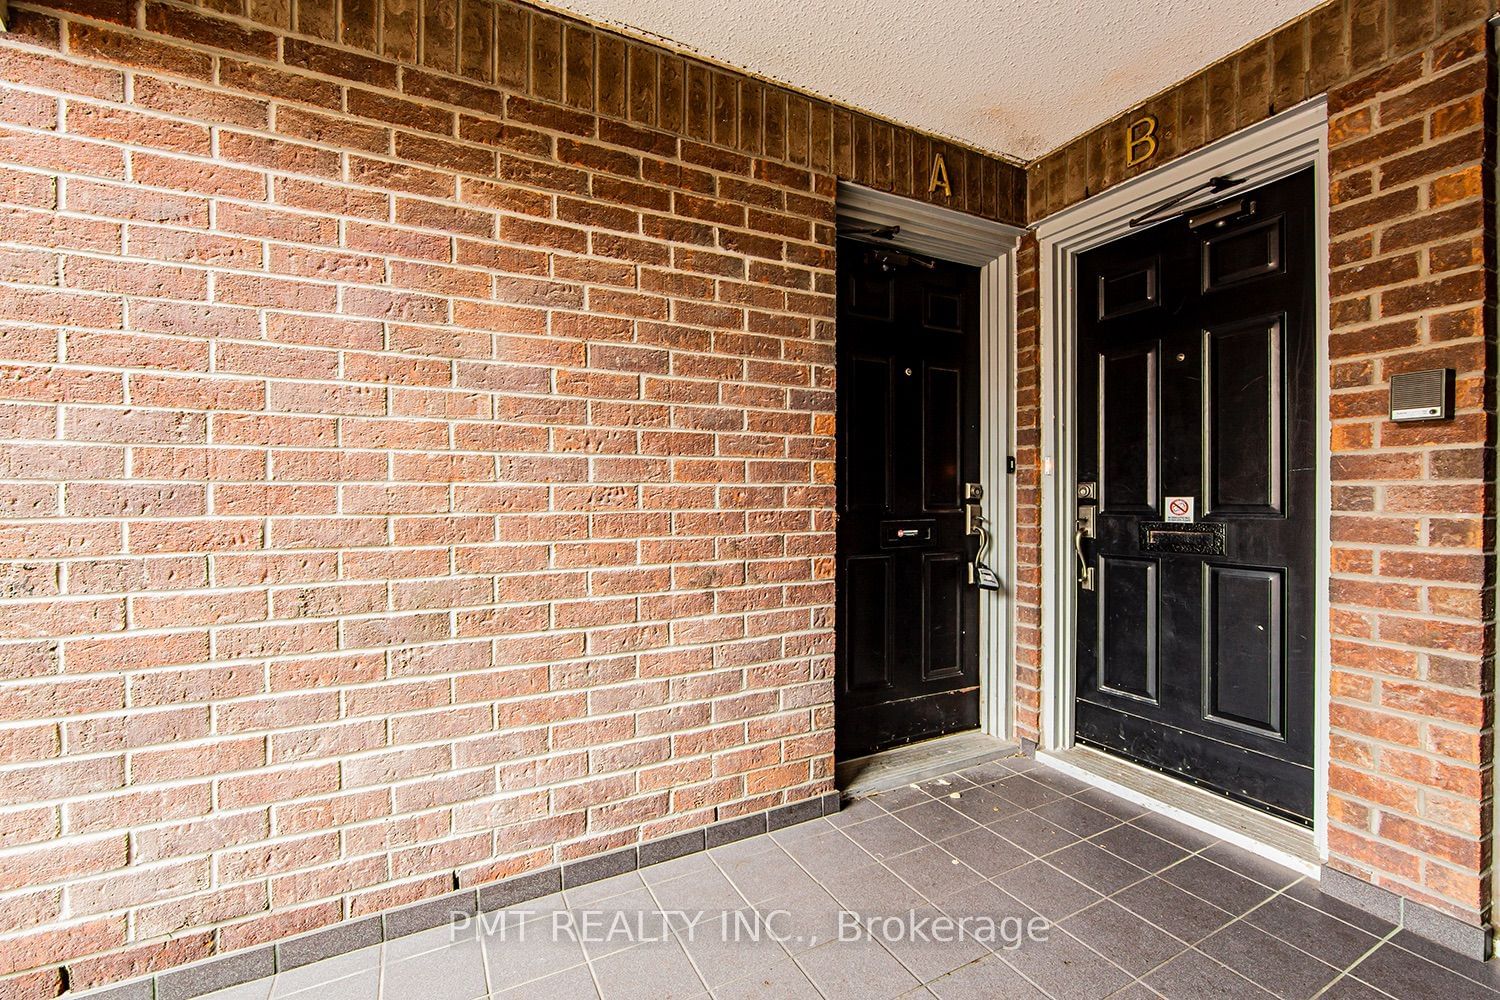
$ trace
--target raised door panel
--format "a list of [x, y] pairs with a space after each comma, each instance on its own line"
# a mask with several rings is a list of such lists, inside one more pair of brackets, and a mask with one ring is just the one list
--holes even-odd
[[1097, 685], [1102, 691], [1156, 703], [1159, 689], [1158, 636], [1158, 566], [1155, 560], [1113, 556], [1100, 558], [1098, 569], [1098, 591]]
[[1100, 507], [1103, 514], [1151, 514], [1157, 511], [1160, 444], [1159, 393], [1160, 371], [1160, 346], [1156, 343], [1146, 347], [1101, 353], [1098, 358], [1098, 460]]
[[847, 645], [845, 688], [850, 691], [867, 691], [889, 687], [891, 683], [890, 627], [892, 611], [892, 558], [884, 555], [850, 557], [845, 566], [846, 633], [842, 639]]
[[1203, 397], [1205, 438], [1206, 514], [1279, 515], [1284, 511], [1284, 419], [1283, 320], [1279, 316], [1203, 332]]
[[1204, 239], [1202, 251], [1202, 287], [1206, 293], [1282, 272], [1284, 268], [1283, 235], [1282, 219], [1278, 217], [1262, 223]]
[[922, 460], [923, 502], [926, 512], [957, 510], [961, 504], [959, 463], [961, 456], [963, 402], [961, 373], [957, 369], [930, 364], [925, 371], [925, 405], [917, 416], [923, 423]]
[[1204, 716], [1208, 719], [1272, 735], [1282, 734], [1284, 727], [1285, 654], [1283, 628], [1284, 612], [1283, 570], [1210, 565], [1205, 565]]
[[963, 671], [962, 646], [962, 604], [966, 583], [966, 562], [953, 554], [925, 554], [922, 563], [923, 587], [923, 679], [928, 681], [959, 676]]
[[891, 426], [892, 386], [890, 364], [886, 359], [856, 357], [846, 366], [848, 403], [846, 502], [850, 508], [884, 509], [890, 504]]

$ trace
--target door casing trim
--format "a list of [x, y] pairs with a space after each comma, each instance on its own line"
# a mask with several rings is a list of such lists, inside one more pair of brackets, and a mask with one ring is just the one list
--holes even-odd
[[841, 234], [861, 238], [851, 231], [897, 226], [900, 230], [892, 239], [871, 239], [871, 243], [980, 268], [981, 481], [986, 489], [982, 509], [992, 536], [990, 564], [1001, 578], [1001, 591], [980, 593], [979, 681], [980, 687], [980, 732], [1002, 739], [1013, 738], [1013, 624], [1009, 591], [1014, 575], [1014, 477], [1006, 470], [1015, 435], [1014, 411], [1011, 404], [1014, 339], [1015, 253], [1024, 229], [842, 181], [836, 191], [837, 223]]
[[1072, 641], [1075, 619], [1071, 525], [1076, 515], [1075, 478], [1072, 441], [1076, 411], [1073, 379], [1077, 331], [1074, 305], [1079, 254], [1131, 232], [1129, 219], [1173, 196], [1186, 195], [1178, 210], [1218, 200], [1224, 195], [1193, 195], [1210, 177], [1226, 175], [1244, 179], [1246, 188], [1262, 185], [1311, 167], [1314, 173], [1315, 304], [1317, 360], [1317, 435], [1315, 587], [1314, 840], [1319, 859], [1327, 860], [1327, 783], [1329, 752], [1328, 621], [1330, 511], [1331, 507], [1328, 359], [1328, 178], [1326, 98], [1318, 97], [1056, 213], [1038, 223], [1041, 348], [1042, 576], [1040, 749], [1061, 752], [1074, 746], [1073, 705], [1076, 691]]

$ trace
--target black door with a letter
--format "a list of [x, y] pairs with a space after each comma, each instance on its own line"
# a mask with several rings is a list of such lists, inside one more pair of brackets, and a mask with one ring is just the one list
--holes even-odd
[[979, 270], [843, 239], [838, 246], [837, 413], [838, 457], [836, 737], [838, 757], [846, 759], [978, 726], [978, 595], [968, 576], [974, 547], [966, 528], [965, 490], [979, 479]]
[[1075, 536], [1077, 739], [1295, 821], [1310, 824], [1313, 807], [1317, 369], [1312, 174], [1305, 171], [1087, 252], [1079, 258], [1076, 464], [1079, 519]]

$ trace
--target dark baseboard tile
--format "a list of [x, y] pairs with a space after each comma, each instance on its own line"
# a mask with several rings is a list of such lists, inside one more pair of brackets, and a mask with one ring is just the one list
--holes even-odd
[[1466, 958], [1482, 961], [1489, 959], [1493, 929], [1489, 926], [1476, 926], [1343, 872], [1325, 865], [1321, 872], [1319, 888], [1324, 894], [1399, 926], [1414, 935]]
[[202, 995], [270, 976], [276, 972], [275, 945], [263, 945], [247, 951], [233, 953], [217, 959], [162, 974], [156, 979], [156, 1000], [191, 1000]]
[[1351, 875], [1325, 865], [1320, 872], [1319, 888], [1322, 893], [1395, 925], [1401, 925], [1401, 898], [1395, 894]]
[[458, 918], [510, 907], [562, 891], [727, 844], [839, 812], [841, 796], [835, 792], [619, 850], [554, 866], [336, 925], [248, 950], [234, 953], [79, 996], [79, 1000], [192, 1000], [203, 995], [446, 924]]
[[707, 846], [710, 849], [739, 841], [768, 832], [768, 822], [766, 813], [754, 813], [708, 826], [705, 831]]
[[672, 860], [706, 850], [706, 837], [704, 829], [696, 829], [688, 832], [642, 844], [639, 848], [639, 863], [642, 868]]
[[823, 803], [821, 799], [812, 799], [790, 805], [766, 814], [767, 830], [773, 831], [815, 819], [823, 815]]
[[277, 971], [288, 971], [325, 959], [379, 944], [385, 939], [382, 916], [373, 916], [346, 922], [276, 943]]
[[384, 940], [390, 940], [451, 923], [457, 918], [466, 916], [471, 917], [477, 913], [477, 889], [471, 888], [385, 912], [382, 916]]
[[153, 989], [154, 979], [141, 979], [116, 986], [108, 987], [96, 992], [87, 994], [86, 1000], [153, 1000], [154, 996]]
[[478, 905], [482, 913], [506, 908], [535, 899], [560, 892], [562, 888], [562, 869], [555, 866], [481, 886], [478, 891]]

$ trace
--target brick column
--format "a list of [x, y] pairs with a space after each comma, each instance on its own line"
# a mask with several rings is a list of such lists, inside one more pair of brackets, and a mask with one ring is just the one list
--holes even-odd
[[[1476, 925], [1488, 923], [1491, 905], [1494, 511], [1494, 246], [1485, 229], [1492, 210], [1491, 71], [1485, 28], [1480, 24], [1330, 91], [1330, 243], [1332, 433], [1330, 865]], [[1457, 370], [1457, 417], [1451, 421], [1398, 424], [1385, 419], [1389, 378], [1396, 373], [1439, 367]]]
[[1041, 377], [1038, 295], [1038, 247], [1035, 235], [1028, 233], [1019, 245], [1017, 259], [1017, 309], [1015, 409], [1016, 504], [1014, 513], [1015, 565], [1011, 598], [1015, 623], [1014, 650], [1015, 736], [1035, 742], [1040, 738], [1041, 570], [1041, 475], [1040, 422]]

